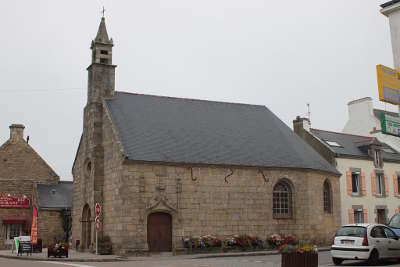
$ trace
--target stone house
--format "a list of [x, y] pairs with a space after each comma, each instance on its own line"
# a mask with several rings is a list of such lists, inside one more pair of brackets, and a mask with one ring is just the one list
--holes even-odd
[[[93, 249], [95, 232], [94, 207], [96, 202], [102, 206], [98, 236], [110, 236], [114, 253], [121, 254], [142, 251], [167, 251], [183, 249], [182, 237], [195, 236], [210, 234], [226, 237], [238, 234], [247, 234], [266, 238], [273, 233], [292, 234], [303, 240], [325, 243], [329, 241], [340, 223], [340, 192], [338, 171], [295, 134], [265, 106], [229, 103], [138, 94], [115, 91], [115, 66], [112, 61], [113, 40], [108, 37], [103, 17], [97, 35], [92, 42], [92, 61], [88, 69], [88, 95], [83, 114], [83, 131], [73, 166], [73, 244], [79, 245], [79, 249]], [[330, 201], [325, 204], [324, 197]]]
[[[54, 235], [63, 235], [63, 229], [59, 218], [60, 216], [58, 211], [43, 211], [45, 207], [41, 205], [42, 201], [37, 202], [45, 193], [41, 188], [47, 184], [58, 188], [59, 182], [59, 177], [53, 170], [33, 149], [24, 138], [24, 126], [20, 124], [14, 124], [10, 126], [10, 139], [0, 146], [0, 249], [10, 247], [15, 236], [24, 235], [29, 235], [31, 226], [33, 205], [37, 207], [39, 212], [38, 223], [39, 230], [38, 237], [43, 240], [43, 244], [45, 247]], [[72, 189], [70, 194], [64, 197], [69, 198], [71, 203]], [[43, 229], [52, 229], [52, 233], [47, 232]]]
[[342, 173], [340, 180], [341, 204], [341, 224], [354, 223], [386, 223], [393, 214], [400, 211], [400, 153], [388, 145], [379, 141], [374, 137], [328, 131], [310, 128], [308, 119], [298, 117], [294, 122], [294, 131], [306, 141], [328, 161]]

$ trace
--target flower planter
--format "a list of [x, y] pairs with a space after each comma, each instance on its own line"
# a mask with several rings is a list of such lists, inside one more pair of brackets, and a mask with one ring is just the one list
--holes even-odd
[[318, 254], [316, 253], [298, 253], [294, 252], [292, 253], [287, 253], [281, 254], [281, 267], [317, 267], [318, 265]]

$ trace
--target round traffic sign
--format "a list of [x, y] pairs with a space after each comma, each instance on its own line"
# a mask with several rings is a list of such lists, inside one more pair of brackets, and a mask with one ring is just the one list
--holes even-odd
[[96, 203], [95, 206], [96, 217], [99, 217], [101, 213], [101, 207], [99, 203]]

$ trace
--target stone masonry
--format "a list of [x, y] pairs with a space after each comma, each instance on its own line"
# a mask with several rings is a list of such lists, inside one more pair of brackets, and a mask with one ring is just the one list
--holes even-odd
[[[109, 236], [113, 245], [113, 252], [117, 254], [127, 254], [139, 251], [148, 251], [147, 228], [147, 220], [149, 215], [155, 212], [163, 212], [172, 215], [172, 249], [178, 250], [183, 248], [182, 238], [186, 236], [196, 236], [209, 234], [225, 237], [240, 234], [254, 235], [264, 239], [275, 233], [296, 235], [298, 239], [327, 244], [340, 223], [340, 192], [338, 176], [332, 173], [309, 169], [291, 168], [263, 168], [232, 166], [200, 165], [139, 162], [128, 160], [125, 156], [116, 128], [103, 101], [114, 96], [115, 65], [111, 65], [111, 59], [113, 42], [107, 34], [103, 17], [96, 37], [92, 43], [92, 63], [88, 68], [88, 100], [84, 111], [83, 130], [73, 167], [74, 186], [72, 218], [73, 245], [80, 243], [81, 250], [94, 250], [95, 220], [94, 204], [98, 201], [102, 206], [101, 225], [99, 233], [100, 238], [105, 235]], [[272, 209], [272, 191], [275, 184], [283, 179], [291, 186], [293, 211], [290, 219], [274, 219]], [[323, 185], [326, 180], [331, 185], [333, 206], [331, 214], [323, 211]]]
[[[26, 141], [23, 134], [24, 126], [19, 124], [14, 124], [10, 126], [10, 139], [3, 144], [0, 148], [0, 195], [22, 196], [24, 195], [29, 198], [31, 205], [30, 209], [0, 209], [0, 249], [5, 248], [5, 242], [4, 237], [5, 229], [1, 219], [3, 215], [23, 215], [26, 219], [26, 224], [23, 230], [26, 234], [30, 232], [30, 228], [32, 216], [32, 207], [35, 203], [35, 199], [34, 190], [37, 183], [56, 183], [60, 180], [58, 176], [51, 168], [32, 148]], [[44, 228], [51, 228], [50, 224], [42, 224]], [[41, 234], [39, 230], [39, 239]], [[45, 220], [43, 222], [48, 223]]]

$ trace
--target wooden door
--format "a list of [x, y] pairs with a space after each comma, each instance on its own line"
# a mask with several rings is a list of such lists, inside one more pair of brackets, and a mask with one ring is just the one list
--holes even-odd
[[147, 240], [149, 247], [150, 252], [163, 252], [172, 250], [172, 220], [171, 215], [166, 213], [158, 212], [157, 213], [153, 213], [148, 216], [147, 227]]

